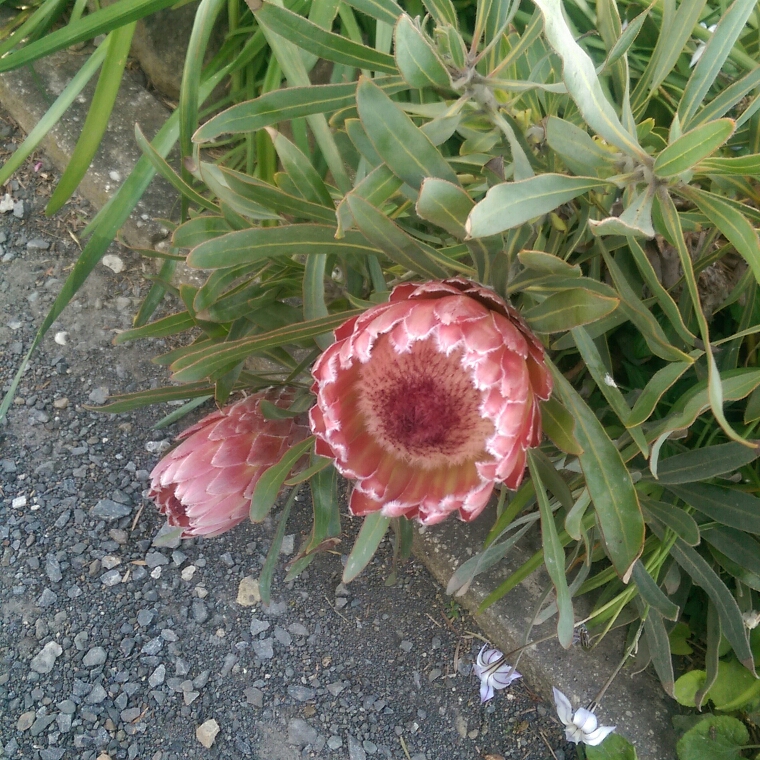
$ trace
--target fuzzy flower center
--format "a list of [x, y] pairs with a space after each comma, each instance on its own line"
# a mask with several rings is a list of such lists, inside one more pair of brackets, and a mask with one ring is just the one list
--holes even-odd
[[367, 428], [382, 448], [416, 466], [429, 469], [444, 465], [455, 466], [483, 456], [486, 438], [493, 433], [493, 424], [480, 413], [481, 397], [469, 374], [461, 365], [461, 351], [455, 351], [448, 356], [438, 351], [433, 340], [429, 339], [415, 342], [408, 353], [397, 354], [386, 335], [377, 339], [370, 360], [360, 369], [359, 396], [359, 409], [363, 414]]

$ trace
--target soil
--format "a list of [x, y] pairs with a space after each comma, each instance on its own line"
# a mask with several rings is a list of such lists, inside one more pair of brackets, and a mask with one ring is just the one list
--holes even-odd
[[[166, 371], [149, 360], [167, 347], [159, 340], [114, 348], [113, 335], [126, 328], [148, 288], [142, 260], [124, 249], [111, 247], [126, 267], [117, 275], [101, 263], [33, 355], [0, 436], [0, 756], [40, 760], [243, 758], [290, 760], [301, 758], [440, 760], [573, 758], [553, 709], [519, 681], [482, 706], [471, 666], [483, 642], [473, 621], [433, 582], [421, 564], [411, 560], [400, 568], [395, 586], [384, 583], [391, 570], [391, 547], [385, 541], [370, 567], [347, 588], [340, 585], [342, 566], [360, 522], [343, 514], [344, 538], [334, 553], [324, 553], [295, 582], [283, 583], [284, 555], [276, 574], [271, 606], [238, 604], [240, 581], [258, 577], [280, 514], [261, 525], [244, 524], [220, 537], [154, 545], [163, 521], [145, 495], [151, 468], [176, 434], [212, 407], [207, 406], [167, 428], [153, 428], [173, 407], [151, 407], [113, 417], [91, 410], [110, 395], [167, 384]], [[79, 234], [94, 211], [78, 197], [50, 220], [42, 212], [57, 177], [44, 157], [34, 157], [5, 188], [16, 206], [0, 215], [0, 384], [4, 393], [79, 252]], [[310, 528], [311, 511], [305, 491], [287, 529], [285, 548], [292, 551]], [[0, 119], [0, 160], [21, 141], [14, 124]], [[169, 297], [162, 306], [167, 314], [174, 309]]]

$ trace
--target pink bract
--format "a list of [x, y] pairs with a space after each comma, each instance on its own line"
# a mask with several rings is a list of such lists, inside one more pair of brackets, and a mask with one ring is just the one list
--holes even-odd
[[541, 442], [540, 401], [550, 398], [552, 379], [545, 364], [543, 347], [517, 312], [492, 291], [461, 277], [421, 284], [402, 284], [393, 289], [389, 301], [345, 322], [335, 333], [336, 341], [318, 358], [312, 370], [317, 403], [310, 411], [311, 430], [317, 436], [316, 453], [334, 458], [336, 467], [345, 477], [356, 481], [349, 505], [353, 515], [364, 515], [380, 510], [387, 516], [415, 517], [425, 524], [437, 523], [456, 510], [464, 521], [472, 520], [483, 510], [497, 481], [515, 490], [523, 479], [527, 449]]
[[273, 420], [266, 419], [260, 408], [261, 401], [265, 399], [286, 409], [292, 398], [292, 392], [271, 389], [245, 398], [207, 416], [178, 436], [182, 443], [166, 455], [152, 470], [150, 496], [173, 528], [182, 528], [181, 537], [219, 535], [248, 518], [254, 487], [265, 470], [278, 462], [290, 447], [308, 436], [308, 428], [293, 418]]

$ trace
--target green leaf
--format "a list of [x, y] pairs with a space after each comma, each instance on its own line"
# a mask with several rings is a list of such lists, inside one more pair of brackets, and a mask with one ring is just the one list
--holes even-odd
[[249, 264], [268, 257], [303, 255], [313, 253], [366, 255], [378, 253], [378, 249], [369, 244], [360, 232], [348, 232], [339, 240], [335, 240], [335, 228], [317, 224], [295, 224], [276, 227], [238, 230], [210, 240], [193, 249], [187, 259], [188, 266], [201, 269], [217, 269], [244, 264]]
[[301, 457], [313, 446], [315, 438], [311, 436], [294, 445], [286, 452], [278, 463], [266, 469], [255, 486], [251, 501], [250, 518], [252, 522], [260, 522], [264, 520], [271, 510], [285, 482], [293, 468]]
[[221, 216], [201, 215], [182, 224], [174, 232], [172, 238], [172, 246], [178, 248], [193, 248], [206, 241], [225, 234], [232, 230], [228, 222]]
[[517, 257], [521, 264], [529, 269], [546, 274], [553, 275], [560, 275], [566, 277], [579, 277], [583, 275], [580, 266], [569, 264], [558, 256], [543, 251], [527, 250], [518, 251]]
[[709, 691], [715, 683], [719, 674], [721, 641], [722, 635], [720, 620], [714, 605], [708, 600], [706, 627], [706, 648], [705, 661], [706, 679], [704, 684], [694, 696], [696, 709], [701, 710], [702, 706]]
[[139, 19], [174, 5], [177, 0], [130, 0], [130, 2], [115, 3], [92, 13], [79, 20], [48, 33], [40, 39], [27, 45], [20, 49], [2, 57], [0, 61], [0, 73], [25, 66], [40, 58], [49, 56], [58, 51], [91, 39], [101, 34], [106, 34], [116, 29], [124, 28]]
[[[676, 700], [681, 704], [688, 707], [695, 707], [695, 696], [698, 690], [702, 688], [706, 679], [706, 675], [705, 671], [695, 669], [688, 672], [679, 677], [675, 684], [674, 692]], [[701, 756], [699, 760], [703, 760]]]
[[[755, 177], [760, 176], [760, 153], [751, 155], [732, 157], [712, 157], [702, 160], [694, 170], [701, 174], [706, 174], [725, 175], [730, 176], [735, 175], [743, 177]], [[758, 68], [758, 84], [760, 87], [760, 65]]]
[[374, 512], [365, 517], [361, 528], [347, 561], [342, 578], [343, 584], [348, 583], [361, 573], [373, 557], [380, 543], [386, 534], [391, 519], [384, 516], [379, 512]]
[[561, 332], [596, 321], [612, 313], [619, 304], [618, 300], [604, 296], [585, 288], [573, 288], [552, 294], [541, 303], [522, 314], [533, 330], [539, 333], [550, 333]]
[[403, 11], [393, 0], [346, 0], [347, 4], [371, 17], [387, 24], [393, 26]]
[[129, 341], [144, 338], [156, 338], [169, 336], [184, 332], [196, 326], [196, 322], [192, 315], [186, 311], [165, 317], [143, 326], [123, 331], [117, 334], [114, 340], [115, 346]]
[[679, 760], [741, 760], [743, 746], [749, 742], [749, 734], [743, 723], [734, 717], [710, 715], [704, 718], [695, 726], [684, 734], [678, 742], [677, 747]]
[[357, 225], [365, 236], [395, 262], [408, 269], [431, 279], [445, 278], [449, 275], [434, 259], [429, 248], [405, 233], [392, 221], [368, 202], [350, 193], [346, 198], [350, 212]]
[[[644, 623], [651, 659], [664, 690], [669, 696], [674, 697], [674, 676], [672, 659], [668, 635], [661, 613], [654, 607], [650, 607]], [[642, 587], [638, 585], [640, 593]]]
[[264, 333], [218, 345], [203, 345], [183, 350], [183, 354], [172, 363], [174, 379], [180, 382], [194, 382], [210, 376], [219, 371], [232, 366], [253, 354], [314, 337], [339, 326], [345, 321], [361, 313], [361, 310], [351, 310], [320, 319], [290, 325]]
[[586, 52], [578, 44], [565, 18], [560, 0], [533, 0], [541, 10], [544, 17], [544, 33], [550, 44], [563, 61], [563, 79], [570, 94], [587, 123], [596, 133], [628, 155], [646, 160], [646, 153], [639, 145], [635, 136], [629, 134], [620, 122], [614, 108], [607, 99], [597, 76], [593, 62]]
[[722, 233], [732, 244], [749, 265], [757, 281], [760, 282], [760, 239], [757, 232], [745, 216], [719, 196], [696, 188], [689, 188], [686, 194]]
[[352, 67], [394, 74], [398, 72], [392, 56], [369, 47], [352, 41], [346, 37], [325, 30], [300, 15], [266, 1], [254, 14], [257, 21], [263, 26], [302, 49], [310, 52], [326, 60]]
[[760, 543], [744, 531], [718, 525], [703, 530], [702, 535], [705, 539], [709, 543], [742, 567], [755, 575], [760, 576]]
[[423, 219], [437, 225], [458, 238], [463, 240], [466, 236], [465, 223], [474, 203], [466, 191], [459, 186], [447, 181], [435, 178], [428, 178], [423, 181], [416, 207], [417, 214]]
[[[691, 636], [691, 632], [687, 624], [683, 622], [678, 622], [671, 630], [669, 634], [670, 646], [672, 654], [677, 655], [689, 655], [693, 653], [693, 648], [688, 644], [688, 640]], [[676, 697], [678, 700], [678, 686], [676, 686]], [[693, 695], [691, 698], [693, 703]]]
[[270, 130], [269, 133], [277, 153], [289, 177], [305, 200], [315, 204], [320, 204], [330, 209], [334, 209], [334, 203], [329, 191], [322, 178], [313, 166], [309, 158], [293, 143], [281, 133]]
[[206, 382], [176, 386], [176, 385], [112, 396], [109, 397], [107, 403], [101, 406], [93, 407], [96, 411], [118, 414], [146, 406], [169, 401], [183, 400], [200, 397], [208, 398], [213, 391], [213, 387]]
[[637, 760], [637, 754], [635, 748], [627, 739], [616, 733], [612, 733], [606, 737], [602, 743], [596, 746], [584, 745], [586, 760]]
[[85, 175], [105, 133], [119, 88], [126, 63], [136, 23], [132, 22], [111, 32], [106, 42], [108, 50], [88, 112], [78, 140], [67, 166], [46, 206], [45, 213], [49, 216], [59, 210], [70, 197]]
[[666, 178], [676, 176], [690, 169], [704, 159], [710, 156], [722, 145], [726, 142], [733, 133], [735, 128], [735, 122], [731, 119], [720, 119], [699, 126], [685, 133], [662, 151], [656, 158], [654, 164], [654, 171], [657, 176]]
[[[303, 311], [305, 319], [311, 320], [328, 316], [328, 311], [325, 299], [325, 271], [327, 260], [327, 254], [310, 253], [307, 257], [304, 271], [302, 288], [303, 296]], [[315, 337], [315, 341], [322, 350], [326, 349], [334, 340], [329, 332]]]
[[642, 505], [646, 519], [654, 517], [676, 533], [687, 545], [694, 546], [700, 544], [700, 533], [699, 526], [691, 515], [682, 508], [671, 504], [647, 498], [642, 500]]
[[459, 185], [456, 174], [430, 140], [374, 81], [361, 76], [357, 90], [356, 101], [360, 118], [366, 133], [380, 157], [397, 176], [415, 189], [419, 189], [424, 178], [435, 177]]
[[483, 200], [476, 204], [469, 217], [466, 226], [468, 234], [472, 237], [484, 237], [520, 226], [530, 220], [552, 211], [561, 205], [588, 191], [604, 187], [607, 183], [599, 179], [587, 177], [572, 177], [559, 174], [546, 173], [524, 180], [499, 184], [490, 189]]
[[722, 660], [718, 666], [718, 675], [714, 684], [707, 695], [717, 709], [726, 712], [737, 710], [745, 706], [756, 698], [760, 692], [760, 680], [756, 679], [748, 670], [744, 668], [735, 660]]
[[[644, 565], [641, 560], [637, 560], [633, 565], [632, 580], [636, 585], [643, 600], [659, 613], [663, 617], [669, 620], [676, 621], [680, 611], [679, 607], [666, 596], [651, 576]], [[668, 647], [668, 658], [670, 655], [670, 651]]]
[[589, 226], [593, 234], [598, 237], [613, 235], [653, 238], [655, 234], [652, 221], [653, 190], [651, 184], [639, 193], [635, 195], [619, 217], [613, 216], [598, 220], [589, 220]]
[[[199, 177], [220, 201], [224, 213], [224, 203], [236, 213], [254, 221], [269, 220], [280, 220], [279, 215], [270, 209], [252, 200], [248, 196], [237, 192], [230, 187], [227, 179], [228, 175], [219, 167], [214, 164], [202, 162], [199, 168]], [[244, 221], [245, 225], [249, 226], [250, 222]]]
[[715, 31], [709, 40], [687, 83], [678, 107], [678, 115], [684, 128], [688, 128], [690, 122], [697, 110], [702, 104], [709, 90], [717, 78], [735, 43], [743, 32], [749, 15], [756, 7], [756, 0], [735, 0], [728, 9], [721, 15]]
[[667, 489], [691, 506], [709, 517], [725, 525], [754, 534], [760, 534], [760, 499], [746, 492], [731, 488], [704, 483], [666, 484]]
[[395, 28], [395, 59], [398, 70], [410, 86], [419, 89], [429, 87], [450, 88], [450, 79], [448, 71], [435, 50], [430, 43], [408, 15], [404, 14], [399, 19]]
[[556, 398], [552, 397], [546, 401], [541, 402], [542, 427], [549, 439], [561, 450], [569, 454], [578, 455], [582, 452], [582, 448], [575, 438], [574, 433], [575, 424], [572, 415]]
[[565, 552], [559, 540], [556, 526], [544, 485], [542, 481], [534, 452], [529, 449], [528, 454], [528, 462], [532, 479], [535, 485], [541, 517], [541, 526], [542, 542], [544, 550], [544, 564], [555, 588], [558, 611], [557, 637], [559, 642], [564, 649], [569, 649], [573, 644], [574, 619], [572, 602], [568, 588], [565, 567]]
[[[251, 132], [281, 122], [304, 116], [335, 111], [355, 104], [357, 87], [355, 82], [341, 84], [319, 85], [285, 88], [268, 93], [258, 98], [235, 105], [212, 118], [198, 129], [194, 136], [195, 141], [201, 143], [213, 140], [223, 134]], [[400, 76], [376, 78], [374, 82], [389, 93], [397, 92], [409, 88]]]
[[745, 627], [739, 608], [732, 594], [708, 563], [693, 549], [677, 538], [671, 549], [671, 553], [675, 560], [691, 577], [693, 581], [705, 591], [712, 601], [720, 617], [723, 630], [736, 655], [742, 664], [754, 674], [754, 665]]
[[567, 166], [576, 174], [587, 175], [592, 173], [596, 170], [611, 167], [614, 159], [612, 154], [596, 143], [586, 131], [567, 121], [554, 116], [549, 116], [546, 123], [546, 139], [551, 149], [560, 155]]
[[629, 424], [636, 425], [641, 424], [647, 420], [654, 411], [658, 403], [667, 390], [673, 386], [686, 370], [692, 366], [693, 362], [692, 358], [687, 362], [672, 362], [656, 372], [651, 378], [637, 399], [629, 417]]
[[451, 0], [422, 0], [428, 12], [434, 20], [437, 26], [443, 26], [448, 25], [456, 29], [458, 23], [457, 12]]
[[760, 447], [756, 450], [734, 442], [729, 443], [699, 448], [660, 461], [658, 467], [658, 480], [662, 485], [691, 483], [708, 479], [731, 472], [755, 460], [760, 454]]
[[262, 601], [264, 605], [268, 605], [270, 601], [270, 593], [272, 580], [274, 572], [279, 556], [284, 537], [288, 519], [298, 490], [297, 486], [291, 492], [282, 511], [279, 521], [263, 566], [259, 578], [259, 589]]
[[633, 565], [642, 552], [644, 537], [644, 521], [631, 477], [617, 449], [610, 439], [596, 416], [553, 364], [548, 362], [556, 388], [576, 423], [575, 436], [584, 451], [579, 458], [599, 522], [606, 551], [620, 577], [627, 583], [630, 578]]

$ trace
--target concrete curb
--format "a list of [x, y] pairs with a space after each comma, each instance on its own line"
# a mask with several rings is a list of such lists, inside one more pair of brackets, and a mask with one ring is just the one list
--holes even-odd
[[[602, 724], [616, 724], [620, 732], [635, 743], [640, 760], [665, 760], [675, 756], [675, 734], [670, 719], [677, 706], [666, 696], [656, 680], [646, 672], [630, 677], [624, 669], [610, 688], [598, 713]], [[152, 136], [169, 114], [163, 105], [128, 75], [117, 102], [104, 142], [78, 192], [99, 208], [114, 194], [118, 183], [111, 178], [115, 170], [124, 180], [140, 156], [133, 137], [134, 122], [138, 122], [147, 136]], [[623, 648], [623, 633], [612, 633], [591, 653], [577, 647], [565, 652], [554, 640], [528, 649], [521, 658], [519, 669], [544, 698], [552, 700], [551, 686], [558, 687], [579, 707], [592, 699], [619, 661]], [[504, 561], [475, 580], [468, 592], [456, 600], [472, 611], [479, 625], [495, 645], [507, 652], [519, 647], [537, 602], [550, 580], [544, 575], [534, 574], [505, 598], [481, 614], [476, 611], [485, 596], [537, 549], [525, 541]], [[0, 102], [28, 133], [81, 64], [80, 57], [68, 52], [35, 63], [36, 81], [25, 69], [0, 75]], [[415, 554], [445, 588], [456, 567], [479, 550], [492, 522], [487, 515], [468, 525], [452, 519], [435, 528], [415, 531]], [[147, 213], [151, 219], [171, 216], [177, 196], [164, 182], [155, 180], [123, 230], [124, 240], [136, 247], [147, 247], [155, 227], [141, 217]], [[41, 146], [60, 170], [64, 168], [74, 147], [94, 87], [93, 83]], [[534, 631], [534, 640], [552, 633], [552, 620]]]

